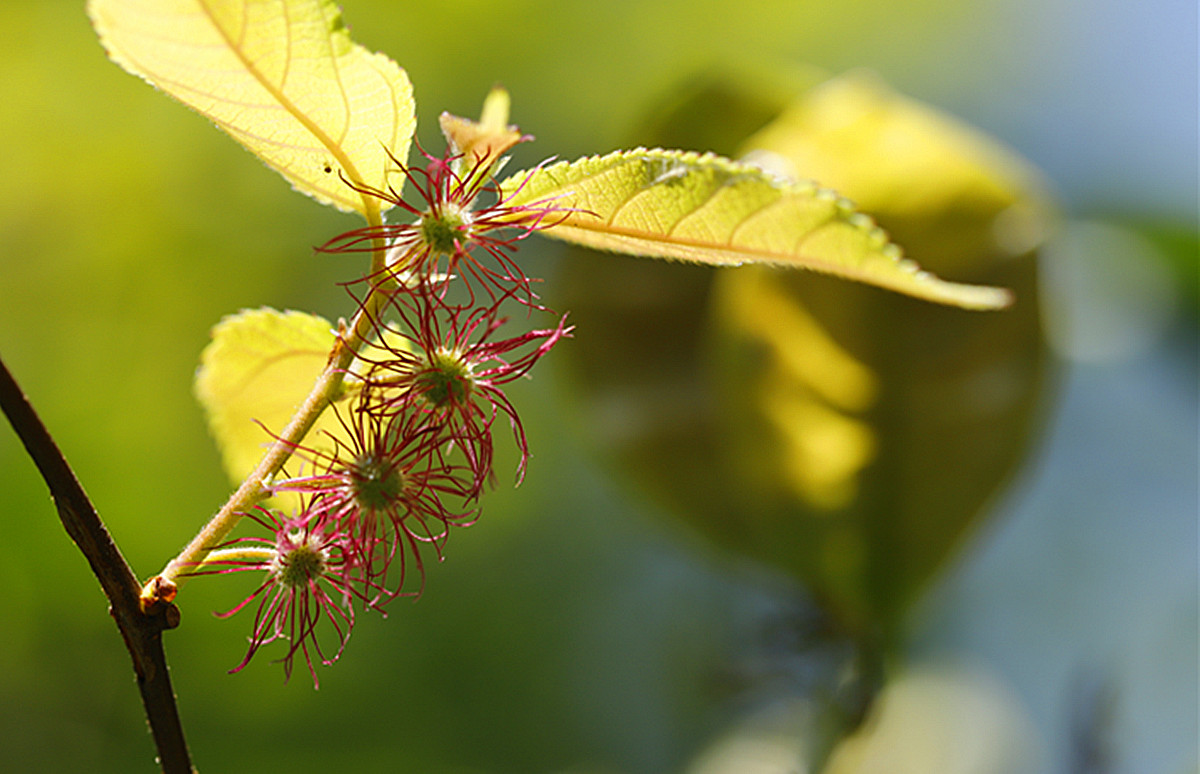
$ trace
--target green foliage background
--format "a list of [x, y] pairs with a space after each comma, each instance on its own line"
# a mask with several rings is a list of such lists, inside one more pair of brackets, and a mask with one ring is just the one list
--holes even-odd
[[[1047, 424], [1048, 449], [1035, 458], [1007, 516], [950, 575], [915, 628], [918, 654], [965, 651], [995, 666], [1046, 732], [1048, 772], [1066, 747], [1072, 674], [1100, 674], [1118, 693], [1114, 743], [1130, 771], [1179, 771], [1195, 762], [1196, 346], [1195, 191], [1179, 188], [1178, 166], [1195, 168], [1195, 145], [1166, 143], [1183, 157], [1156, 163], [1151, 133], [1115, 140], [1121, 116], [1096, 107], [1112, 94], [1135, 95], [1131, 110], [1177, 103], [1103, 70], [1059, 93], [1092, 36], [1111, 41], [1120, 14], [1080, 14], [1074, 3], [745, 0], [411, 4], [349, 0], [344, 9], [356, 40], [401, 62], [415, 84], [422, 143], [437, 150], [436, 113], [475, 114], [487, 89], [498, 80], [514, 95], [514, 120], [539, 138], [519, 151], [518, 166], [620, 146], [677, 85], [700, 68], [810, 62], [835, 70], [869, 65], [902, 90], [964, 113], [1050, 168], [1072, 215], [1093, 225], [1067, 232], [1077, 244], [1096, 245], [1096, 219], [1138, 241], [1161, 272], [1133, 265], [1132, 277], [1163, 276], [1166, 295], [1124, 304], [1141, 286], [1118, 283], [1099, 320], [1118, 334], [1173, 296], [1176, 309], [1138, 349], [1066, 364], [1062, 381], [1064, 424]], [[787, 605], [786, 589], [721, 561], [652, 517], [653, 507], [608, 479], [587, 452], [549, 368], [513, 390], [535, 449], [526, 484], [514, 492], [502, 478], [479, 525], [456, 536], [418, 604], [393, 606], [389, 620], [364, 619], [343, 662], [324, 672], [317, 694], [302, 676], [288, 685], [265, 659], [235, 677], [224, 674], [241, 656], [248, 621], [219, 622], [207, 613], [231, 607], [251, 587], [228, 578], [195, 583], [182, 596], [183, 626], [166, 643], [195, 760], [203, 771], [306, 770], [480, 772], [677, 771], [746, 704], [731, 687], [748, 679], [741, 665], [762, 653], [763, 619]], [[78, 2], [21, 0], [0, 6], [0, 134], [5, 150], [0, 186], [0, 352], [52, 429], [137, 573], [149, 576], [183, 543], [229, 491], [191, 392], [192, 373], [211, 326], [228, 312], [264, 305], [309, 310], [332, 318], [352, 311], [335, 284], [359, 269], [310, 249], [357, 222], [288, 191], [276, 176], [203, 121], [107, 62]], [[149, 772], [153, 758], [125, 653], [89, 570], [56, 521], [43, 485], [10, 432], [0, 434], [0, 584], [5, 600], [0, 639], [0, 768], [15, 770]], [[524, 252], [552, 304], [558, 247], [547, 244]], [[1150, 66], [1178, 73], [1170, 52], [1135, 35], [1114, 62], [1149, 55]], [[1097, 301], [1065, 280], [1060, 319]], [[1062, 629], [1062, 611], [1090, 607], [1111, 613], [1071, 619], [1081, 635]], [[1133, 171], [1112, 159], [1125, 146], [1140, 166]], [[1168, 80], [1195, 101], [1194, 56], [1191, 80]], [[1044, 477], [1050, 464], [1072, 488], [1057, 488]], [[1160, 12], [1187, 16], [1186, 4], [1163, 1]], [[1060, 138], [1071, 135], [1100, 137], [1082, 149]], [[1064, 260], [1065, 274], [1092, 266]]]

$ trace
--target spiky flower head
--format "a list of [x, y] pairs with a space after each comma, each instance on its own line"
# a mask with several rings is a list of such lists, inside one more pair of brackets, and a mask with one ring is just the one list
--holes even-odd
[[314, 471], [307, 475], [279, 478], [269, 485], [271, 493], [300, 492], [317, 495], [312, 508], [319, 510], [321, 519], [335, 524], [348, 539], [363, 578], [379, 593], [371, 602], [379, 606], [395, 596], [420, 594], [421, 585], [414, 591], [405, 591], [408, 567], [415, 567], [424, 585], [424, 549], [431, 549], [439, 559], [451, 528], [473, 525], [478, 516], [471, 468], [454, 457], [452, 445], [439, 424], [429, 422], [418, 412], [381, 413], [360, 404], [349, 408], [334, 407], [342, 432], [328, 435], [333, 449], [298, 446], [294, 453]]
[[298, 514], [289, 517], [260, 506], [245, 515], [267, 531], [268, 537], [250, 536], [232, 540], [209, 554], [204, 563], [189, 574], [198, 575], [254, 571], [265, 572], [265, 577], [256, 589], [231, 610], [217, 615], [223, 618], [234, 615], [257, 601], [247, 654], [230, 672], [239, 672], [263, 646], [280, 639], [287, 643], [287, 650], [281, 658], [286, 678], [290, 678], [295, 656], [301, 655], [317, 687], [316, 663], [331, 664], [343, 653], [355, 621], [354, 601], [370, 606], [378, 594], [361, 574], [357, 554], [348, 534], [338, 528], [336, 523], [321, 518], [319, 498], [310, 499]]
[[451, 278], [461, 275], [474, 303], [475, 288], [483, 288], [492, 301], [512, 295], [531, 305], [535, 303], [530, 281], [512, 255], [519, 241], [538, 229], [550, 227], [571, 211], [548, 201], [524, 205], [513, 205], [491, 174], [499, 162], [489, 153], [468, 156], [448, 149], [441, 158], [419, 149], [425, 164], [411, 167], [388, 153], [414, 193], [415, 203], [410, 203], [393, 187], [381, 189], [347, 180], [356, 191], [385, 200], [407, 216], [407, 221], [360, 228], [341, 234], [317, 249], [332, 253], [375, 252], [381, 239], [387, 246], [387, 273], [405, 285], [414, 277], [445, 292]]
[[520, 417], [505, 393], [505, 385], [528, 374], [538, 360], [573, 330], [562, 316], [554, 328], [530, 330], [504, 338], [499, 333], [509, 319], [500, 315], [498, 305], [465, 308], [445, 303], [436, 293], [418, 286], [391, 291], [385, 310], [395, 322], [380, 325], [375, 345], [361, 356], [365, 366], [362, 378], [370, 411], [387, 414], [415, 411], [444, 428], [443, 433], [461, 449], [474, 475], [476, 495], [491, 476], [493, 453], [492, 430], [497, 417], [508, 417], [520, 454], [516, 479], [521, 480], [530, 452]]

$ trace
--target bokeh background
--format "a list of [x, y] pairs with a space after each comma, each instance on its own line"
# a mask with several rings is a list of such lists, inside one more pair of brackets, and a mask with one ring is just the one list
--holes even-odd
[[[900, 90], [960, 116], [1016, 150], [1043, 171], [1064, 211], [1060, 229], [1043, 254], [1044, 311], [1054, 367], [1038, 441], [1013, 484], [908, 618], [910, 674], [959, 675], [1008, 720], [1029, 752], [1021, 771], [1184, 774], [1197, 771], [1197, 9], [1190, 0], [785, 1], [410, 3], [347, 0], [343, 9], [356, 40], [401, 62], [415, 84], [422, 142], [436, 149], [438, 112], [472, 115], [496, 81], [513, 93], [513, 119], [539, 139], [519, 149], [518, 165], [638, 144], [637, 132], [699, 71], [814, 64], [834, 72], [866, 66]], [[788, 731], [804, 724], [792, 711], [813, 663], [780, 642], [779, 625], [797, 606], [795, 589], [770, 572], [727, 557], [686, 531], [600, 462], [575, 412], [569, 381], [549, 358], [532, 381], [513, 387], [535, 451], [526, 484], [489, 494], [482, 523], [456, 536], [419, 602], [361, 622], [344, 661], [323, 672], [320, 692], [264, 660], [234, 677], [224, 673], [241, 658], [247, 622], [213, 619], [249, 589], [232, 579], [197, 582], [182, 597], [183, 625], [166, 643], [192, 752], [201, 771], [657, 772], [784, 771]], [[356, 222], [299, 196], [223, 134], [106, 61], [79, 2], [18, 0], [0, 6], [0, 136], [6, 149], [0, 183], [0, 354], [39, 408], [138, 574], [155, 573], [229, 490], [190, 389], [209, 328], [226, 313], [267, 304], [337, 317], [352, 311], [336, 285], [358, 269], [310, 249]], [[0, 431], [0, 589], [0, 769], [15, 771], [153, 771], [153, 756], [126, 656], [94, 580], [57, 522], [43, 485], [11, 432]], [[551, 303], [567, 251], [548, 241], [523, 252]]]

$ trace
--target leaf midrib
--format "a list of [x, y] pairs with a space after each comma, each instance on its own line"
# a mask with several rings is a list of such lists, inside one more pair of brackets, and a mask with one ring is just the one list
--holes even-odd
[[[205, 16], [246, 71], [294, 118], [328, 150], [351, 180], [364, 179], [351, 160], [327, 132], [301, 111], [289, 97], [266, 77], [247, 57], [242, 48], [218, 22], [207, 0], [197, 0]], [[359, 197], [363, 203], [364, 215], [373, 224], [379, 218], [379, 203], [361, 192]], [[330, 53], [330, 61], [338, 78], [339, 89], [347, 115], [347, 132], [350, 125], [350, 107], [346, 102], [345, 91], [342, 87], [337, 58]], [[291, 48], [293, 41], [291, 21], [286, 15], [287, 9], [286, 4], [284, 8], [287, 48], [286, 66], [290, 68], [292, 63]], [[246, 5], [243, 1], [241, 5], [244, 20]], [[324, 39], [328, 43], [328, 34]]]

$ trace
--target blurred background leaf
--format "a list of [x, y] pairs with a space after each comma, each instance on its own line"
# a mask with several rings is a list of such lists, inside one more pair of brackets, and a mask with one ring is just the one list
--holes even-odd
[[[1034, 771], [1064, 772], [1068, 758], [1073, 682], [1081, 667], [1108, 675], [1116, 700], [1110, 740], [1127, 772], [1194, 771], [1196, 714], [1196, 468], [1195, 166], [1195, 4], [1011, 0], [803, 3], [790, 0], [406, 4], [345, 0], [353, 39], [400, 62], [415, 85], [422, 143], [436, 152], [440, 110], [472, 117], [496, 80], [513, 94], [513, 121], [539, 138], [515, 149], [514, 165], [608, 151], [641, 134], [645, 115], [689, 96], [678, 88], [696, 72], [759, 67], [776, 76], [801, 60], [834, 72], [868, 66], [898, 90], [981, 126], [1045, 170], [1066, 210], [1065, 240], [1046, 246], [1043, 297], [1054, 357], [1065, 364], [1042, 446], [997, 515], [910, 614], [913, 649], [930, 659], [966, 652], [988, 665], [1030, 715], [1045, 752]], [[323, 675], [319, 694], [265, 660], [232, 677], [247, 631], [210, 617], [251, 591], [233, 578], [188, 584], [182, 599], [183, 625], [166, 642], [184, 720], [200, 771], [311, 770], [470, 772], [667, 772], [683, 770], [712, 740], [810, 680], [812, 665], [773, 621], [792, 618], [795, 592], [731, 570], [653, 518], [659, 507], [612, 484], [594, 463], [593, 445], [560, 397], [554, 363], [589, 334], [581, 329], [531, 380], [512, 387], [534, 450], [525, 484], [489, 493], [480, 525], [455, 536], [420, 602], [362, 622], [344, 659]], [[305, 199], [207, 123], [108, 62], [78, 1], [0, 3], [0, 134], [9, 150], [0, 183], [0, 353], [34, 400], [138, 573], [152, 574], [228, 496], [229, 486], [191, 390], [193, 374], [214, 323], [241, 308], [299, 308], [334, 321], [356, 307], [337, 286], [362, 268], [310, 250], [361, 221]], [[0, 431], [0, 581], [5, 591], [5, 623], [0, 628], [0, 759], [12, 770], [124, 772], [154, 770], [126, 655], [86, 566], [57, 523], [43, 486], [11, 433]], [[668, 281], [645, 287], [646, 318], [686, 347], [691, 331], [671, 301], [694, 273], [666, 265]], [[558, 245], [527, 239], [521, 253], [531, 273], [548, 276], [542, 296], [561, 312]], [[1122, 349], [1085, 353], [1087, 320], [1140, 330]], [[730, 132], [733, 144], [771, 121], [780, 102], [767, 83], [754, 90], [765, 106]], [[1158, 266], [1142, 300], [1131, 305], [1116, 278], [1147, 277]]]
[[826, 770], [830, 774], [923, 774], [927, 772], [997, 774], [1031, 770], [1037, 757], [1037, 741], [1022, 708], [1003, 684], [979, 668], [946, 664], [909, 670], [887, 685], [862, 729], [839, 745]]
[[[586, 335], [569, 351], [586, 417], [625, 470], [672, 505], [678, 516], [715, 539], [716, 544], [788, 570], [825, 602], [847, 630], [871, 644], [893, 646], [903, 612], [1027, 451], [1043, 369], [1035, 258], [1052, 214], [1028, 166], [949, 118], [895, 93], [871, 77], [859, 73], [821, 82], [779, 105], [775, 119], [731, 150], [790, 177], [809, 176], [850, 196], [894, 235], [916, 261], [953, 280], [997, 284], [1016, 292], [1014, 308], [993, 314], [966, 314], [806, 272], [753, 267], [681, 274], [603, 257], [579, 257], [562, 269], [568, 307]], [[673, 116], [654, 119], [671, 141], [695, 145], [681, 122], [712, 134], [713, 125], [750, 123], [730, 105], [757, 105], [753, 90], [722, 78], [698, 88]], [[648, 317], [660, 318], [663, 295], [688, 333], [657, 330]]]

